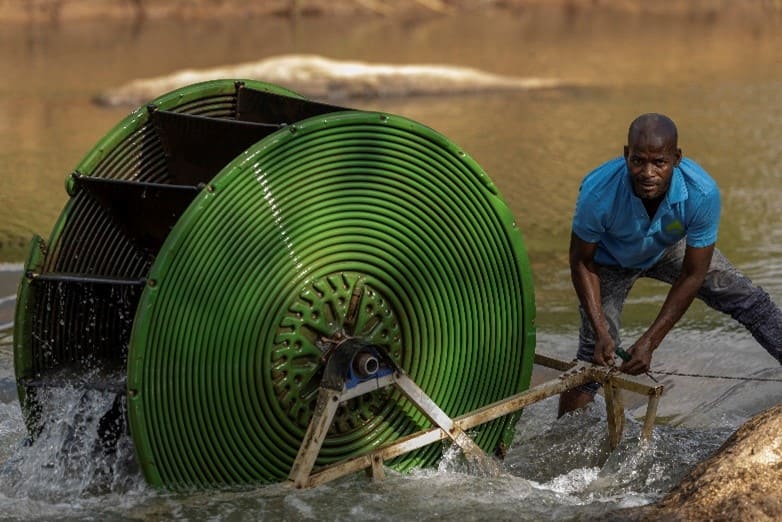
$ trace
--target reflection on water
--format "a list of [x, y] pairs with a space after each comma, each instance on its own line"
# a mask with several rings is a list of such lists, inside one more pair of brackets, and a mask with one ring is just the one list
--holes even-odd
[[[0, 180], [0, 261], [21, 262], [31, 233], [48, 235], [65, 201], [64, 178], [90, 147], [127, 113], [127, 109], [99, 109], [89, 101], [95, 93], [138, 77], [157, 76], [188, 67], [208, 67], [294, 52], [373, 62], [461, 64], [514, 76], [551, 76], [584, 82], [587, 87], [539, 92], [434, 98], [352, 100], [350, 106], [399, 113], [437, 129], [469, 152], [487, 171], [509, 203], [524, 234], [535, 276], [540, 350], [572, 359], [577, 335], [575, 300], [570, 286], [566, 252], [572, 210], [581, 177], [597, 164], [620, 153], [629, 121], [640, 112], [663, 111], [678, 121], [682, 150], [705, 166], [719, 182], [723, 197], [723, 220], [718, 247], [781, 303], [782, 186], [780, 169], [782, 124], [782, 33], [778, 17], [746, 19], [635, 16], [570, 10], [569, 14], [532, 9], [506, 14], [479, 13], [400, 24], [381, 18], [353, 20], [304, 19], [293, 25], [281, 19], [191, 22], [150, 22], [140, 26], [83, 22], [52, 28], [17, 26], [0, 29]], [[457, 465], [389, 477], [385, 483], [369, 484], [360, 475], [313, 491], [293, 492], [274, 486], [248, 492], [178, 495], [150, 491], [128, 467], [104, 468], [103, 478], [126, 483], [120, 488], [75, 487], [32, 493], [45, 485], [45, 460], [58, 455], [55, 448], [35, 462], [21, 442], [26, 435], [14, 394], [12, 349], [7, 339], [0, 349], [0, 504], [9, 518], [179, 519], [431, 519], [452, 515], [464, 519], [583, 519], [657, 499], [697, 461], [713, 451], [744, 419], [782, 399], [781, 383], [659, 375], [666, 388], [652, 446], [638, 447], [636, 419], [643, 414], [643, 405], [629, 411], [629, 433], [622, 445], [603, 465], [604, 449], [590, 441], [601, 438], [605, 420], [601, 407], [556, 421], [552, 399], [525, 410], [517, 440], [501, 477], [489, 480], [463, 474]], [[740, 326], [697, 303], [655, 354], [655, 370], [706, 375], [781, 377], [779, 367]], [[632, 293], [625, 310], [626, 339], [634, 338], [656, 313], [665, 286], [643, 281]]]
[[[5, 183], [0, 195], [0, 260], [22, 261], [31, 234], [48, 235], [66, 199], [62, 181], [81, 158], [129, 109], [101, 109], [89, 101], [96, 93], [139, 77], [156, 76], [187, 68], [200, 68], [255, 60], [284, 53], [317, 53], [331, 58], [372, 62], [460, 64], [512, 76], [550, 76], [579, 82], [587, 87], [537, 92], [432, 98], [351, 100], [349, 106], [400, 113], [437, 129], [473, 155], [498, 186], [520, 223], [534, 268], [540, 304], [555, 311], [549, 324], [573, 321], [572, 293], [568, 281], [565, 253], [574, 199], [582, 175], [599, 163], [620, 153], [629, 120], [642, 111], [660, 111], [672, 115], [680, 126], [682, 149], [712, 172], [723, 190], [724, 216], [719, 245], [740, 267], [749, 262], [748, 275], [764, 278], [763, 261], [774, 258], [781, 238], [776, 220], [782, 209], [779, 186], [780, 85], [782, 81], [780, 20], [772, 15], [763, 20], [623, 15], [586, 11], [527, 10], [509, 14], [488, 12], [399, 24], [386, 19], [304, 19], [293, 25], [279, 18], [194, 23], [150, 22], [135, 28], [123, 24], [78, 22], [53, 28], [13, 26], [0, 30], [0, 58], [7, 73], [0, 77], [0, 175]], [[655, 57], [649, 57], [648, 34], [670, 35], [654, 41]]]

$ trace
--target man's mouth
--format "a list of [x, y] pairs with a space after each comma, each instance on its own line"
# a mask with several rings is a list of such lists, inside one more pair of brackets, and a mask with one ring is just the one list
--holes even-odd
[[656, 194], [658, 187], [655, 182], [636, 182], [636, 191], [639, 196], [644, 197], [648, 197]]

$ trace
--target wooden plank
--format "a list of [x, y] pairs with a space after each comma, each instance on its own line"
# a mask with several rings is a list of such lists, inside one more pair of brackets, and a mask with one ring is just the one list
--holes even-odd
[[[450, 437], [463, 448], [467, 446], [470, 452], [474, 443], [464, 432], [474, 427], [519, 410], [534, 403], [591, 381], [598, 381], [604, 383], [607, 399], [609, 430], [609, 439], [613, 448], [619, 443], [624, 425], [624, 411], [618, 393], [619, 388], [650, 396], [642, 437], [650, 438], [659, 398], [663, 390], [663, 385], [652, 386], [636, 381], [631, 377], [619, 376], [616, 368], [596, 366], [582, 361], [566, 362], [536, 354], [536, 363], [557, 369], [564, 368], [566, 372], [556, 378], [540, 384], [528, 390], [485, 406], [467, 414], [451, 419], [411, 380], [402, 372], [393, 376], [393, 382], [436, 426], [401, 438], [381, 448], [361, 456], [327, 466], [300, 480], [301, 487], [312, 487], [323, 484], [352, 473], [366, 469], [376, 481], [384, 477], [383, 462]], [[389, 379], [382, 379], [366, 386], [365, 392], [389, 383]]]
[[609, 446], [612, 450], [618, 447], [622, 436], [624, 425], [624, 409], [618, 387], [613, 378], [609, 380], [603, 385], [607, 416]]

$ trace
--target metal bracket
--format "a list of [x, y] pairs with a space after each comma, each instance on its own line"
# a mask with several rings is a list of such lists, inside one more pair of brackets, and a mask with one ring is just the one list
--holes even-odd
[[[641, 382], [635, 377], [619, 373], [617, 368], [598, 366], [580, 361], [565, 362], [552, 357], [536, 353], [534, 363], [553, 369], [565, 372], [560, 379], [574, 372], [583, 373], [589, 377], [586, 382], [596, 381], [603, 384], [607, 411], [607, 419], [609, 434], [609, 444], [612, 449], [616, 448], [621, 439], [624, 426], [624, 409], [618, 389], [622, 389], [647, 396], [648, 401], [640, 438], [643, 442], [650, 440], [655, 420], [660, 397], [664, 390], [663, 385], [657, 383], [653, 386]], [[571, 389], [584, 383], [572, 384], [565, 389]], [[544, 385], [539, 385], [536, 389]]]
[[[400, 368], [390, 359], [380, 347], [368, 345], [349, 339], [335, 349], [328, 361], [312, 418], [288, 478], [290, 484], [297, 489], [314, 486], [311, 472], [339, 405], [344, 402], [364, 394], [389, 386], [395, 386], [432, 422], [445, 438], [450, 438], [462, 451], [467, 459], [482, 471], [496, 476], [499, 472], [499, 464], [490, 457]], [[382, 466], [385, 459], [390, 458], [375, 452], [368, 463], [373, 478], [379, 480], [384, 477]]]
[[[579, 361], [567, 362], [536, 353], [535, 363], [564, 372], [556, 378], [547, 381], [525, 391], [452, 419], [445, 414], [423, 390], [378, 347], [363, 345], [351, 339], [346, 345], [336, 348], [341, 355], [329, 359], [323, 381], [320, 388], [314, 414], [288, 478], [288, 483], [297, 488], [314, 487], [366, 468], [374, 480], [382, 480], [384, 474], [382, 466], [385, 461], [441, 440], [449, 438], [462, 449], [467, 459], [488, 474], [495, 475], [500, 471], [497, 461], [487, 455], [465, 432], [470, 429], [503, 416], [516, 412], [531, 404], [592, 381], [598, 381], [604, 384], [608, 414], [609, 442], [613, 450], [621, 440], [624, 424], [624, 409], [617, 392], [622, 389], [649, 396], [649, 400], [641, 435], [642, 440], [650, 440], [659, 398], [664, 390], [662, 385], [650, 386], [627, 376], [620, 376], [617, 370]], [[315, 462], [340, 403], [387, 386], [396, 386], [435, 426], [401, 438], [380, 448], [360, 456], [324, 467], [312, 474]], [[355, 381], [355, 362], [361, 353], [378, 358], [377, 372]]]

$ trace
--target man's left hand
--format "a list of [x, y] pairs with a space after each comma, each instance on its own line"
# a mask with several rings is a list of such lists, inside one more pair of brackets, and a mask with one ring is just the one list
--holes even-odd
[[648, 372], [651, 366], [652, 353], [653, 349], [652, 343], [642, 337], [635, 342], [628, 350], [631, 358], [620, 366], [619, 371], [633, 375], [638, 375]]

